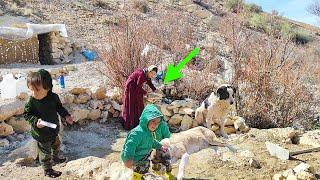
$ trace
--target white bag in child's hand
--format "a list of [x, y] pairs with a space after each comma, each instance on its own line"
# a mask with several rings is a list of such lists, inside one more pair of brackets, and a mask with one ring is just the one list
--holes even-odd
[[53, 123], [48, 122], [40, 119], [40, 124], [51, 128], [56, 129], [57, 125]]

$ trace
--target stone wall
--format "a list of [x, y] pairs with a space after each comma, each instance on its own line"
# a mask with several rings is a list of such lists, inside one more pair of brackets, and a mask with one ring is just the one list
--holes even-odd
[[73, 52], [75, 51], [75, 45], [69, 41], [69, 39], [60, 36], [59, 32], [49, 32], [51, 33], [41, 34], [25, 40], [12, 40], [0, 39], [0, 64], [21, 63], [31, 63], [36, 64], [40, 61], [41, 64], [58, 64], [70, 62], [72, 59]]
[[[111, 94], [110, 92], [108, 98], [106, 95], [106, 89], [103, 87], [99, 87], [90, 89], [82, 88], [73, 88], [68, 91], [64, 92], [58, 94], [63, 105], [69, 112], [73, 117], [75, 122], [79, 124], [85, 124], [91, 121], [97, 120], [101, 123], [105, 123], [110, 121], [114, 118], [118, 118], [121, 110], [121, 106], [117, 102], [112, 100], [119, 98]], [[1, 104], [0, 111], [0, 137], [5, 137], [10, 135], [14, 133], [23, 133], [31, 130], [31, 128], [27, 121], [22, 117], [24, 106], [28, 98], [27, 94], [18, 96], [20, 98], [7, 100], [5, 103]]]
[[[163, 99], [161, 94], [152, 93], [148, 95], [146, 103], [152, 103], [156, 104], [164, 116], [165, 121], [167, 122], [171, 130], [171, 131], [175, 132], [188, 130], [188, 129], [199, 126], [198, 122], [194, 119], [195, 111], [199, 104], [197, 101], [190, 99], [167, 101], [166, 102], [160, 101]], [[245, 120], [242, 117], [236, 116], [230, 113], [226, 121], [224, 129], [227, 134], [238, 133], [244, 133], [249, 131], [251, 129], [245, 124]], [[218, 136], [220, 133], [220, 128], [218, 124], [213, 124], [211, 128]], [[229, 111], [232, 112], [232, 109]]]

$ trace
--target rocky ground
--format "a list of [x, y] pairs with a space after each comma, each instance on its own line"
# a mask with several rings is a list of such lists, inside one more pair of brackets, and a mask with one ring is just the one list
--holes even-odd
[[[228, 149], [212, 147], [191, 155], [185, 174], [186, 179], [254, 179], [271, 179], [275, 174], [284, 172], [285, 170], [292, 169], [302, 162], [309, 164], [313, 169], [309, 170], [319, 178], [320, 162], [319, 156], [320, 152], [305, 154], [295, 156], [297, 160], [280, 160], [270, 155], [266, 148], [265, 142], [270, 141], [278, 144], [290, 150], [299, 150], [311, 147], [310, 141], [306, 140], [306, 135], [301, 136], [304, 144], [292, 144], [291, 138], [298, 137], [298, 132], [289, 128], [284, 129], [278, 129], [262, 130], [252, 129], [246, 134], [232, 134], [230, 143], [234, 145], [239, 150], [235, 155], [227, 150]], [[63, 172], [61, 179], [75, 179], [80, 178], [91, 179], [107, 179], [111, 176], [109, 166], [115, 162], [119, 162], [119, 154], [125, 138], [126, 132], [121, 128], [119, 123], [103, 124], [94, 123], [80, 127], [69, 127], [65, 128], [62, 134], [63, 144], [62, 150], [64, 155], [69, 159], [67, 163], [56, 165], [54, 168]], [[10, 153], [11, 161], [7, 161], [6, 153], [1, 153], [2, 164], [0, 168], [0, 175], [1, 179], [15, 179], [19, 177], [24, 177], [21, 179], [46, 179], [43, 175], [41, 167], [37, 164], [27, 159], [20, 159], [16, 156], [17, 150]], [[320, 138], [320, 131], [308, 132], [316, 139], [311, 142], [315, 147], [320, 145], [319, 136]], [[32, 146], [22, 146], [20, 149], [20, 157], [24, 154], [32, 154]], [[175, 164], [173, 170], [174, 174], [177, 173], [177, 169], [178, 164]], [[25, 141], [31, 141], [27, 137]], [[250, 161], [256, 161], [254, 164]], [[304, 145], [309, 143], [310, 145]]]

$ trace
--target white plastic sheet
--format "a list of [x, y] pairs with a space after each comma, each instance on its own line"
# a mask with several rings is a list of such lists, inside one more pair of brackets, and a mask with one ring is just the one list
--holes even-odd
[[42, 34], [54, 31], [60, 32], [60, 35], [63, 37], [68, 37], [67, 32], [65, 25], [66, 24], [36, 24], [26, 23], [26, 28], [22, 27], [21, 28], [17, 27], [4, 26], [0, 26], [0, 38], [4, 39], [15, 40], [24, 40], [32, 37], [33, 36], [40, 34]]

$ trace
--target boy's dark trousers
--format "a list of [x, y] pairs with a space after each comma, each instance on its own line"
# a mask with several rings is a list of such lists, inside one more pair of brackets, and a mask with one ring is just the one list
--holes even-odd
[[151, 158], [152, 164], [152, 169], [155, 171], [159, 171], [161, 170], [161, 166], [165, 166], [166, 170], [167, 174], [168, 173], [172, 171], [171, 161], [171, 157], [169, 151], [166, 151], [166, 152], [162, 150], [156, 150], [155, 155]]
[[133, 171], [140, 174], [145, 174], [149, 172], [150, 164], [150, 154], [148, 154], [148, 155], [143, 158], [143, 159], [136, 163], [135, 164], [133, 168]]
[[58, 135], [56, 138], [45, 142], [37, 142], [38, 152], [40, 164], [41, 164], [44, 170], [52, 169], [53, 162], [51, 161], [53, 157], [53, 160], [59, 158], [59, 154], [61, 142]]

